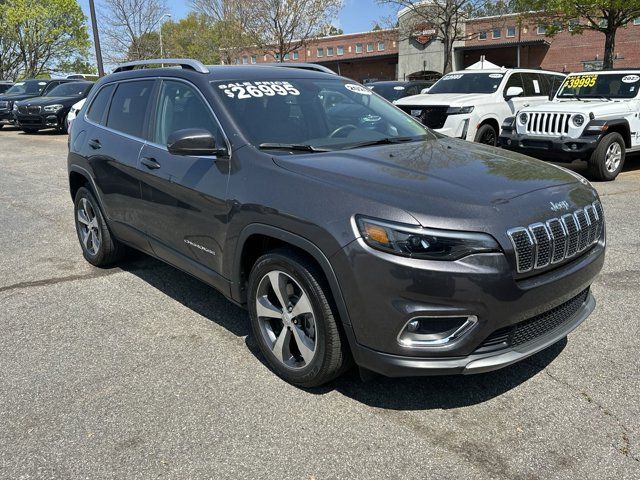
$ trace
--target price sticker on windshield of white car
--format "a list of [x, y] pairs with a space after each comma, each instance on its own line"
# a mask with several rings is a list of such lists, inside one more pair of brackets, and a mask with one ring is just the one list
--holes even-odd
[[594, 74], [589, 74], [587, 75], [582, 75], [572, 76], [568, 77], [565, 81], [564, 87], [569, 89], [573, 89], [585, 87], [593, 87], [596, 83], [598, 75]]
[[453, 75], [448, 75], [442, 78], [441, 80], [445, 81], [450, 80], [456, 80], [462, 78], [462, 74], [451, 74]]
[[300, 91], [286, 81], [254, 81], [252, 82], [240, 82], [220, 84], [218, 88], [223, 91], [226, 96], [233, 99], [243, 100], [251, 98], [272, 97], [277, 95], [282, 96], [292, 95], [296, 96], [300, 95]]

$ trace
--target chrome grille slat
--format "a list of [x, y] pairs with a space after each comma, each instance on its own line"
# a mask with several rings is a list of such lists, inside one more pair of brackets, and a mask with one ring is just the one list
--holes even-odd
[[[565, 214], [558, 218], [552, 218], [543, 222], [532, 224], [526, 227], [518, 227], [507, 230], [507, 234], [514, 248], [517, 269], [518, 273], [525, 273], [567, 260], [586, 250], [600, 240], [604, 227], [604, 217], [601, 203], [597, 201], [572, 213]], [[538, 122], [542, 120], [538, 118], [529, 120], [532, 122]], [[565, 119], [558, 119], [560, 123]]]
[[529, 117], [525, 129], [525, 133], [541, 135], [564, 135], [568, 134], [569, 128], [569, 121], [571, 114], [561, 113], [538, 112], [528, 113]]

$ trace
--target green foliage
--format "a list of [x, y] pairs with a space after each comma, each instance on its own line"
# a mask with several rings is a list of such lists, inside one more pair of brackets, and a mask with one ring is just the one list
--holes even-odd
[[76, 0], [5, 0], [0, 20], [4, 37], [9, 39], [20, 58], [19, 70], [22, 76], [34, 77], [48, 70], [58, 70], [58, 64], [80, 60], [86, 60], [90, 44], [84, 15]]
[[163, 24], [162, 29], [165, 57], [184, 58], [194, 58], [206, 64], [216, 64], [220, 62], [220, 37], [224, 34], [226, 29], [222, 22], [214, 24], [203, 14], [191, 13], [184, 18], [176, 22], [167, 22]]

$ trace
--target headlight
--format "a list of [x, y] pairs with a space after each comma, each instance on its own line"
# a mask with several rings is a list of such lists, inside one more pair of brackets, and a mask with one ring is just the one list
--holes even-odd
[[574, 124], [576, 127], [580, 127], [584, 124], [585, 120], [585, 116], [581, 114], [577, 114], [573, 116], [572, 120]]
[[[18, 105], [14, 103], [12, 109], [12, 111], [17, 111], [18, 109]], [[11, 105], [11, 103], [8, 104]]]
[[474, 109], [474, 106], [467, 106], [463, 107], [449, 107], [447, 111], [447, 114], [453, 115], [458, 114], [467, 114], [471, 113]]
[[527, 124], [528, 120], [528, 114], [526, 113], [521, 113], [518, 117], [520, 124], [525, 125]]
[[481, 233], [461, 232], [430, 229], [400, 224], [396, 224], [357, 216], [357, 225], [364, 241], [373, 248], [387, 252], [408, 257], [433, 260], [444, 260], [453, 261], [474, 253], [493, 252], [500, 251], [500, 247], [492, 237]]
[[56, 112], [64, 107], [62, 106], [64, 105], [56, 104], [54, 105], [46, 106], [42, 109], [46, 112]]

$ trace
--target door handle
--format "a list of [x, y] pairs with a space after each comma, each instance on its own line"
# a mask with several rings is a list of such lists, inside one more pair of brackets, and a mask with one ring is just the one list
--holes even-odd
[[141, 159], [141, 163], [147, 167], [149, 169], [156, 169], [160, 168], [160, 165], [154, 158], [144, 157], [142, 158]]
[[97, 139], [92, 139], [88, 141], [88, 144], [92, 149], [97, 150], [101, 148], [101, 144], [99, 140]]

